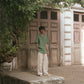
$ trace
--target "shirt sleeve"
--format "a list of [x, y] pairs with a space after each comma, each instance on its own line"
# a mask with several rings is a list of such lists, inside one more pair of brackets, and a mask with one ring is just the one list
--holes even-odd
[[36, 43], [38, 43], [38, 37], [37, 35], [35, 42]]

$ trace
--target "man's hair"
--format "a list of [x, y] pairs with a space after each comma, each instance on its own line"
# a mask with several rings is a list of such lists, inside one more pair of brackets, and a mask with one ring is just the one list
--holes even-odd
[[40, 26], [39, 29], [40, 32], [42, 29], [45, 30], [45, 27], [44, 26]]

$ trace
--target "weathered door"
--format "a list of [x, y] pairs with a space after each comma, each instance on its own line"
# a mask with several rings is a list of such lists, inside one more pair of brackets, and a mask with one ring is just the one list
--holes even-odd
[[81, 26], [81, 64], [84, 64], [84, 13], [82, 14], [81, 15], [82, 20], [80, 21], [82, 21]]
[[30, 36], [29, 42], [30, 40], [29, 47], [29, 53], [30, 51], [29, 55], [29, 59], [27, 60], [29, 60], [28, 65], [29, 63], [29, 68], [35, 69], [37, 66], [37, 53], [35, 43], [36, 36], [39, 34], [39, 26], [45, 26], [46, 31], [46, 35], [47, 35], [49, 40], [49, 44], [50, 56], [48, 57], [49, 59], [49, 65], [54, 66], [54, 65], [58, 65], [59, 63], [59, 42], [60, 44], [59, 39], [59, 10], [56, 10], [46, 9], [41, 12], [38, 12], [36, 15], [34, 20], [30, 23], [29, 30], [29, 36], [30, 34], [29, 38]]
[[75, 11], [74, 16], [74, 59], [73, 63], [76, 64], [83, 64], [84, 60], [83, 62], [84, 58], [84, 14], [82, 13], [76, 13]]

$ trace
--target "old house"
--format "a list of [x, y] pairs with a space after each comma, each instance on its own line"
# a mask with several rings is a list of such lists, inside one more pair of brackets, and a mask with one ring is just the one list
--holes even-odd
[[38, 26], [45, 26], [46, 30], [46, 35], [48, 36], [49, 40], [49, 46], [50, 54], [48, 58], [49, 60], [49, 67], [53, 67], [63, 65], [80, 65], [84, 64], [84, 51], [83, 53], [84, 47], [84, 8], [80, 7], [82, 6], [78, 4], [74, 4], [76, 5], [70, 8], [66, 8], [62, 9], [63, 11], [62, 13], [59, 9], [55, 8], [52, 11], [52, 9], [48, 7], [44, 7], [46, 8], [41, 12], [38, 12], [35, 17], [35, 19], [31, 22], [29, 26], [28, 31], [26, 31], [24, 40], [25, 40], [24, 46], [21, 51], [17, 53], [18, 58], [14, 60], [13, 65], [14, 65], [13, 68], [15, 67], [18, 68], [28, 68], [32, 70], [36, 70], [37, 64], [37, 53], [35, 43], [36, 36], [39, 34], [38, 28], [40, 27]]
[[76, 5], [72, 7], [69, 9], [64, 8], [62, 13], [59, 9], [53, 9], [53, 10], [49, 8], [44, 8], [46, 9], [41, 12], [38, 12], [36, 15], [34, 20], [30, 23], [29, 30], [28, 29], [29, 33], [29, 38], [30, 36], [29, 40], [28, 55], [28, 61], [27, 63], [29, 68], [31, 69], [35, 69], [37, 64], [36, 65], [37, 59], [37, 52], [35, 46], [35, 40], [38, 33], [39, 35], [39, 33], [38, 29], [40, 25], [45, 26], [46, 28], [46, 35], [48, 36], [49, 40], [49, 44], [50, 56], [48, 57], [49, 59], [49, 66], [52, 67], [58, 66], [61, 65], [75, 65], [75, 64], [77, 65], [84, 64], [84, 51], [83, 53], [84, 47], [84, 7], [83, 9], [80, 5], [76, 4]]

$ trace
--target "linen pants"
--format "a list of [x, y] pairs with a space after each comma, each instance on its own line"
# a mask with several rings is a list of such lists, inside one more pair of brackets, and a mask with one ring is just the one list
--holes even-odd
[[38, 57], [37, 70], [37, 74], [40, 75], [44, 74], [48, 74], [48, 59], [47, 54], [45, 54], [38, 52]]

